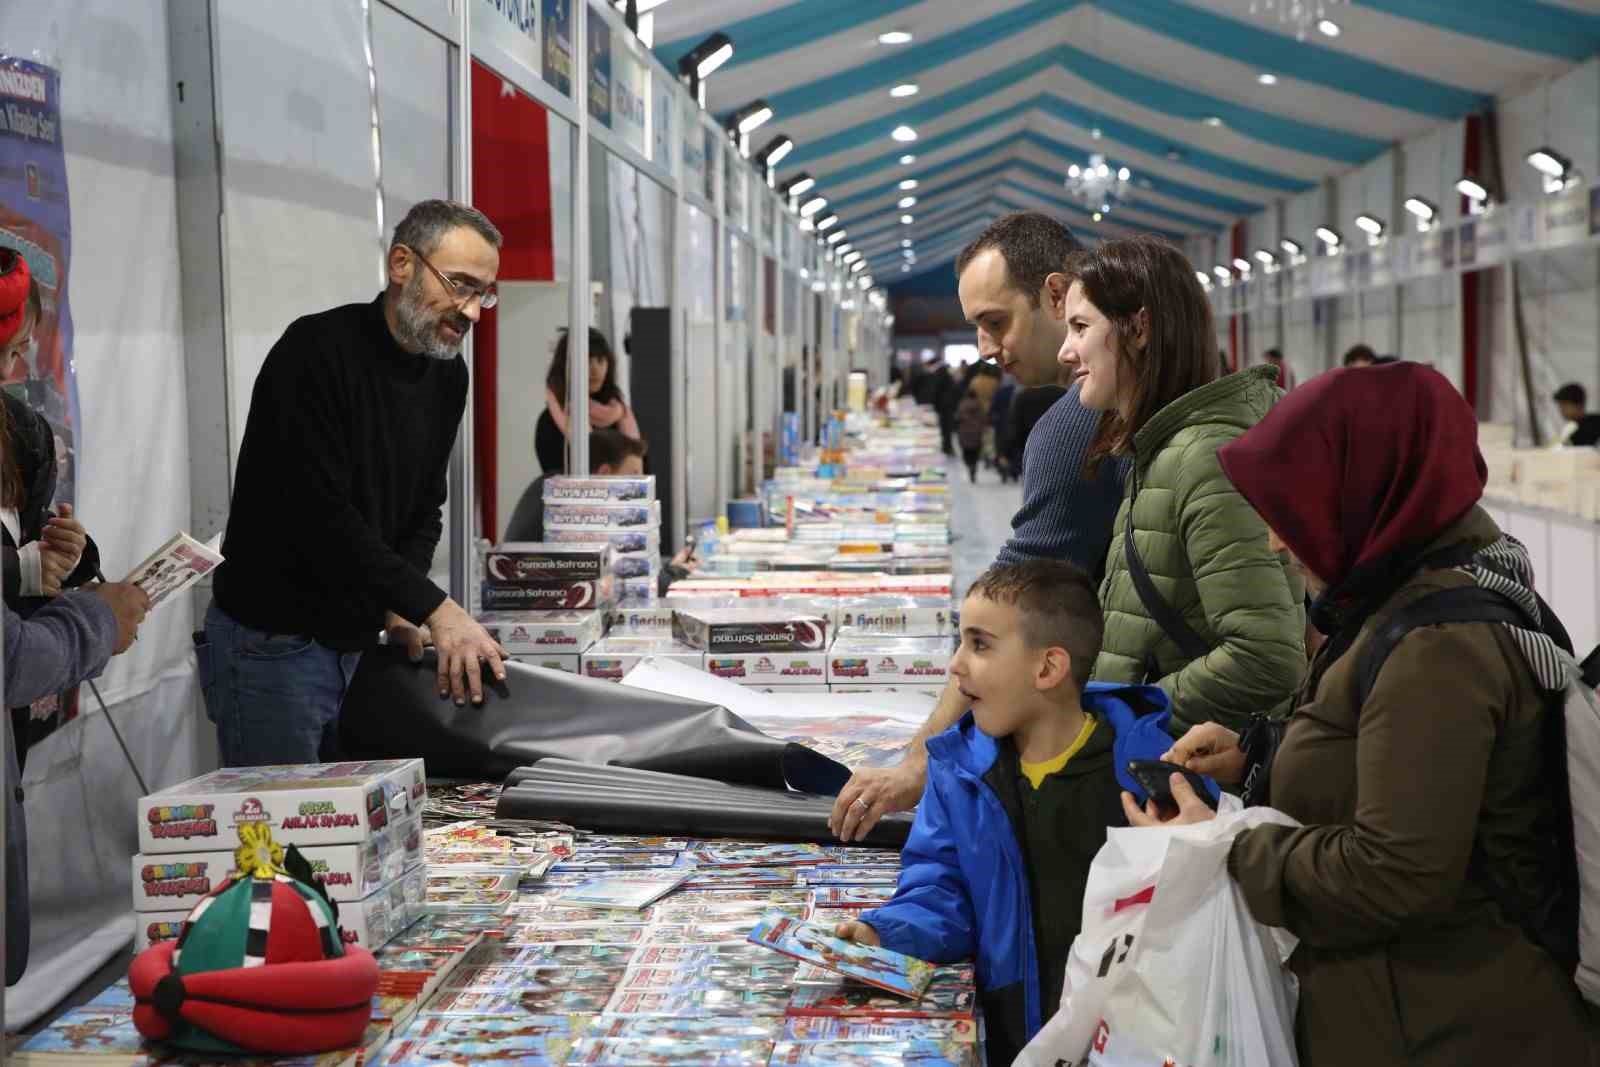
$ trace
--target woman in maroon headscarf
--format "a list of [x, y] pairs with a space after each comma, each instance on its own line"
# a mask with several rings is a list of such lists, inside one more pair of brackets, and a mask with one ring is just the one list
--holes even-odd
[[[1312, 620], [1327, 635], [1271, 761], [1265, 797], [1255, 782], [1249, 792], [1304, 824], [1253, 828], [1237, 837], [1227, 865], [1258, 921], [1286, 928], [1301, 940], [1290, 965], [1301, 980], [1296, 1039], [1302, 1067], [1590, 1063], [1583, 1005], [1570, 974], [1523, 931], [1555, 878], [1538, 829], [1553, 809], [1547, 783], [1566, 768], [1546, 765], [1539, 726], [1545, 700], [1534, 664], [1542, 634], [1499, 623], [1457, 623], [1416, 629], [1395, 645], [1363, 703], [1355, 672], [1364, 644], [1398, 607], [1436, 590], [1490, 583], [1539, 617], [1527, 553], [1477, 506], [1485, 479], [1473, 412], [1445, 378], [1421, 364], [1398, 364], [1322, 375], [1289, 394], [1259, 424], [1220, 451], [1222, 470], [1267, 523], [1274, 546], [1291, 553], [1316, 598]], [[1167, 758], [1226, 781], [1243, 782], [1251, 766], [1237, 734], [1211, 722], [1189, 730]], [[1212, 813], [1175, 777], [1180, 822], [1201, 821]], [[1158, 821], [1124, 797], [1132, 825]]]

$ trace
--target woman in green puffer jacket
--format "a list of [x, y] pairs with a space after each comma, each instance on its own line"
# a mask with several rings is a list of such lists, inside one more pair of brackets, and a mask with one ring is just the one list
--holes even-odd
[[[1071, 282], [1065, 306], [1068, 330], [1059, 358], [1074, 374], [1084, 406], [1104, 412], [1088, 458], [1091, 466], [1121, 454], [1133, 460], [1114, 530], [1100, 595], [1105, 617], [1104, 641], [1093, 672], [1095, 681], [1158, 684], [1173, 701], [1175, 731], [1212, 720], [1240, 729], [1252, 714], [1285, 714], [1305, 671], [1303, 586], [1286, 561], [1269, 548], [1265, 524], [1222, 474], [1216, 451], [1259, 421], [1280, 395], [1273, 367], [1222, 376], [1209, 302], [1185, 256], [1155, 237], [1107, 241], [1072, 257], [1065, 273]], [[1127, 549], [1130, 539], [1156, 596], [1142, 595]]]

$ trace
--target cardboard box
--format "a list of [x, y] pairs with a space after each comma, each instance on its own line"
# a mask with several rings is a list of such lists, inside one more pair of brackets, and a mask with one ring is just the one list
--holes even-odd
[[482, 604], [485, 611], [504, 612], [538, 610], [585, 610], [603, 607], [612, 603], [615, 597], [614, 579], [608, 574], [598, 579], [565, 581], [533, 582], [512, 586], [485, 583], [482, 592]]
[[659, 502], [651, 502], [639, 504], [546, 503], [544, 517], [546, 529], [624, 530], [646, 528], [656, 530], [659, 539], [660, 514]]
[[685, 644], [713, 653], [772, 652], [821, 652], [827, 649], [829, 621], [826, 615], [792, 613], [763, 605], [720, 610], [679, 609], [674, 616], [673, 635]]
[[[423, 915], [426, 868], [419, 866], [359, 901], [340, 902], [338, 919], [341, 936], [345, 944], [356, 944], [372, 952], [398, 935]], [[135, 918], [135, 953], [140, 952], [152, 944], [178, 938], [191, 909], [136, 913]]]
[[613, 560], [613, 574], [619, 579], [657, 579], [661, 569], [661, 559], [659, 553], [631, 553], [616, 555]]
[[603, 542], [610, 545], [616, 553], [651, 553], [659, 555], [660, 545], [658, 528], [652, 527], [644, 530], [596, 530], [574, 529], [546, 529], [545, 534], [545, 543], [572, 543], [577, 544]]
[[619, 503], [652, 501], [656, 498], [655, 475], [570, 476], [553, 475], [545, 478], [542, 495], [545, 502]]
[[673, 660], [703, 670], [703, 652], [666, 638], [636, 637], [608, 637], [597, 643], [581, 656], [581, 673], [587, 677], [618, 681], [641, 660], [648, 656]]
[[511, 656], [513, 661], [541, 668], [576, 674], [580, 673], [581, 654], [577, 652], [567, 653], [548, 652], [540, 654], [521, 654]]
[[828, 683], [857, 683], [943, 685], [948, 676], [948, 666], [955, 649], [954, 637], [862, 637], [837, 639], [829, 653]]
[[707, 652], [705, 656], [704, 668], [708, 673], [737, 682], [779, 685], [792, 685], [825, 682], [827, 674], [827, 654], [823, 652], [792, 652], [762, 651], [762, 652], [728, 653]]
[[[338, 845], [306, 846], [301, 851], [334, 901], [360, 900], [423, 862], [422, 829], [420, 812], [363, 842]], [[133, 907], [138, 913], [190, 909], [227, 878], [235, 866], [233, 851], [195, 851], [152, 855], [136, 854], [132, 860]]]
[[304, 846], [360, 843], [419, 812], [426, 797], [425, 771], [421, 759], [221, 769], [139, 799], [137, 808], [139, 848], [145, 855], [230, 849], [238, 846], [237, 827], [245, 823], [266, 823], [278, 844]]
[[905, 597], [885, 596], [841, 601], [839, 636], [862, 635], [937, 637], [954, 633], [955, 613], [948, 597]]
[[548, 583], [563, 583], [581, 580], [594, 581], [606, 575], [612, 568], [614, 551], [608, 543], [599, 541], [583, 543], [510, 542], [497, 545], [485, 554], [485, 579], [490, 585], [509, 586]]
[[617, 582], [615, 603], [630, 604], [656, 603], [659, 599], [659, 580], [655, 574], [647, 577], [622, 579]]
[[640, 636], [671, 637], [673, 608], [664, 601], [654, 605], [640, 604], [619, 605], [608, 611], [609, 633], [616, 636]]
[[481, 614], [478, 619], [491, 636], [496, 640], [514, 657], [552, 652], [581, 652], [605, 635], [605, 612], [595, 609], [586, 611], [506, 612]]

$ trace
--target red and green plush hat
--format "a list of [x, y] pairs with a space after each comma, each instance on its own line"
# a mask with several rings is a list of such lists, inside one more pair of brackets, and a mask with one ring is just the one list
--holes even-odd
[[264, 823], [241, 826], [236, 872], [192, 909], [177, 940], [153, 945], [134, 960], [128, 976], [136, 1002], [133, 1020], [142, 1035], [177, 1047], [204, 1052], [297, 1055], [352, 1047], [361, 1043], [379, 977], [376, 962], [366, 949], [342, 944], [334, 909], [318, 889], [283, 872], [283, 854]]

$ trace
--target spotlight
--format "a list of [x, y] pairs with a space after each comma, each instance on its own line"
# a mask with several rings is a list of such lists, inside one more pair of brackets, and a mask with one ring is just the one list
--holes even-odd
[[904, 154], [899, 159], [900, 165], [907, 166], [915, 163], [917, 158], [915, 154]]
[[1259, 248], [1254, 253], [1254, 257], [1258, 261], [1265, 267], [1270, 268], [1276, 264], [1277, 258], [1272, 252], [1264, 248]]
[[895, 141], [905, 143], [914, 142], [917, 138], [917, 134], [915, 130], [908, 125], [900, 125], [893, 130], [891, 136]]
[[1248, 274], [1252, 270], [1252, 266], [1249, 261], [1243, 258], [1236, 258], [1232, 261], [1233, 265], [1238, 271], [1242, 275]]
[[1331, 38], [1337, 38], [1342, 32], [1340, 25], [1331, 19], [1323, 18], [1318, 22], [1317, 27], [1320, 32], [1324, 35]]
[[818, 232], [823, 232], [839, 222], [837, 213], [830, 213], [815, 222], [815, 227]]
[[1571, 160], [1549, 147], [1542, 147], [1527, 154], [1527, 163], [1542, 174], [1544, 179], [1544, 192], [1549, 193], [1559, 191], [1565, 187], [1572, 172]]
[[899, 182], [898, 187], [901, 191], [910, 191], [916, 189], [919, 183], [917, 179], [906, 179]]
[[807, 172], [802, 172], [779, 186], [779, 190], [784, 196], [792, 198], [800, 196], [811, 190], [816, 184], [816, 179]]
[[910, 238], [906, 238], [901, 240], [901, 248], [910, 248], [913, 246], [913, 242]]
[[1118, 174], [1119, 181], [1126, 182], [1131, 179], [1131, 170], [1125, 166], [1119, 169]]
[[756, 155], [756, 163], [765, 168], [776, 167], [785, 157], [793, 151], [795, 143], [788, 135], [780, 133], [774, 136]]
[[827, 199], [819, 195], [810, 198], [800, 205], [799, 212], [803, 219], [809, 219], [827, 205]]
[[826, 240], [828, 245], [835, 245], [845, 237], [848, 231], [844, 229], [840, 229], [828, 235]]
[[1355, 218], [1355, 225], [1368, 234], [1371, 239], [1376, 240], [1382, 236], [1386, 228], [1386, 223], [1382, 219], [1367, 213], [1362, 213]]
[[842, 262], [848, 264], [856, 262], [862, 258], [862, 253], [858, 250], [853, 250], [842, 256]]
[[850, 267], [852, 274], [857, 273], [867, 267], [866, 260], [862, 259], [856, 261], [850, 265]]
[[1292, 239], [1284, 238], [1280, 240], [1280, 247], [1284, 253], [1291, 257], [1297, 257], [1301, 255], [1303, 250], [1301, 245]]
[[904, 210], [915, 206], [917, 202], [916, 196], [907, 196], [900, 199], [897, 204], [898, 208]]
[[759, 99], [732, 113], [726, 127], [731, 131], [743, 136], [762, 126], [773, 117], [773, 109], [763, 100]]
[[1196, 271], [1195, 275], [1198, 282], [1203, 288], [1210, 288], [1212, 284], [1210, 277], [1201, 271]]
[[911, 32], [897, 29], [883, 32], [878, 35], [878, 42], [884, 45], [897, 46], [911, 43], [914, 38]]
[[910, 225], [914, 223], [914, 216], [908, 214], [904, 214], [899, 218], [902, 225]]
[[1327, 226], [1321, 226], [1316, 229], [1315, 234], [1329, 249], [1337, 249], [1342, 243], [1342, 235], [1337, 231]]
[[1486, 187], [1474, 179], [1467, 177], [1463, 177], [1457, 182], [1455, 187], [1460, 194], [1477, 203], [1485, 202], [1490, 199], [1490, 195]]
[[1219, 264], [1213, 267], [1213, 272], [1220, 280], [1227, 281], [1231, 279], [1232, 273], [1228, 267]]
[[701, 83], [728, 61], [734, 54], [734, 43], [726, 34], [718, 32], [710, 35], [681, 57], [678, 62], [678, 74], [687, 81], [690, 93], [698, 99], [702, 96]]
[[1423, 230], [1429, 228], [1438, 214], [1437, 207], [1430, 201], [1421, 197], [1412, 196], [1407, 198], [1404, 203], [1405, 209], [1418, 219], [1419, 225]]
[[905, 83], [894, 86], [890, 91], [891, 98], [907, 98], [916, 95], [919, 91], [919, 86], [915, 83]]

